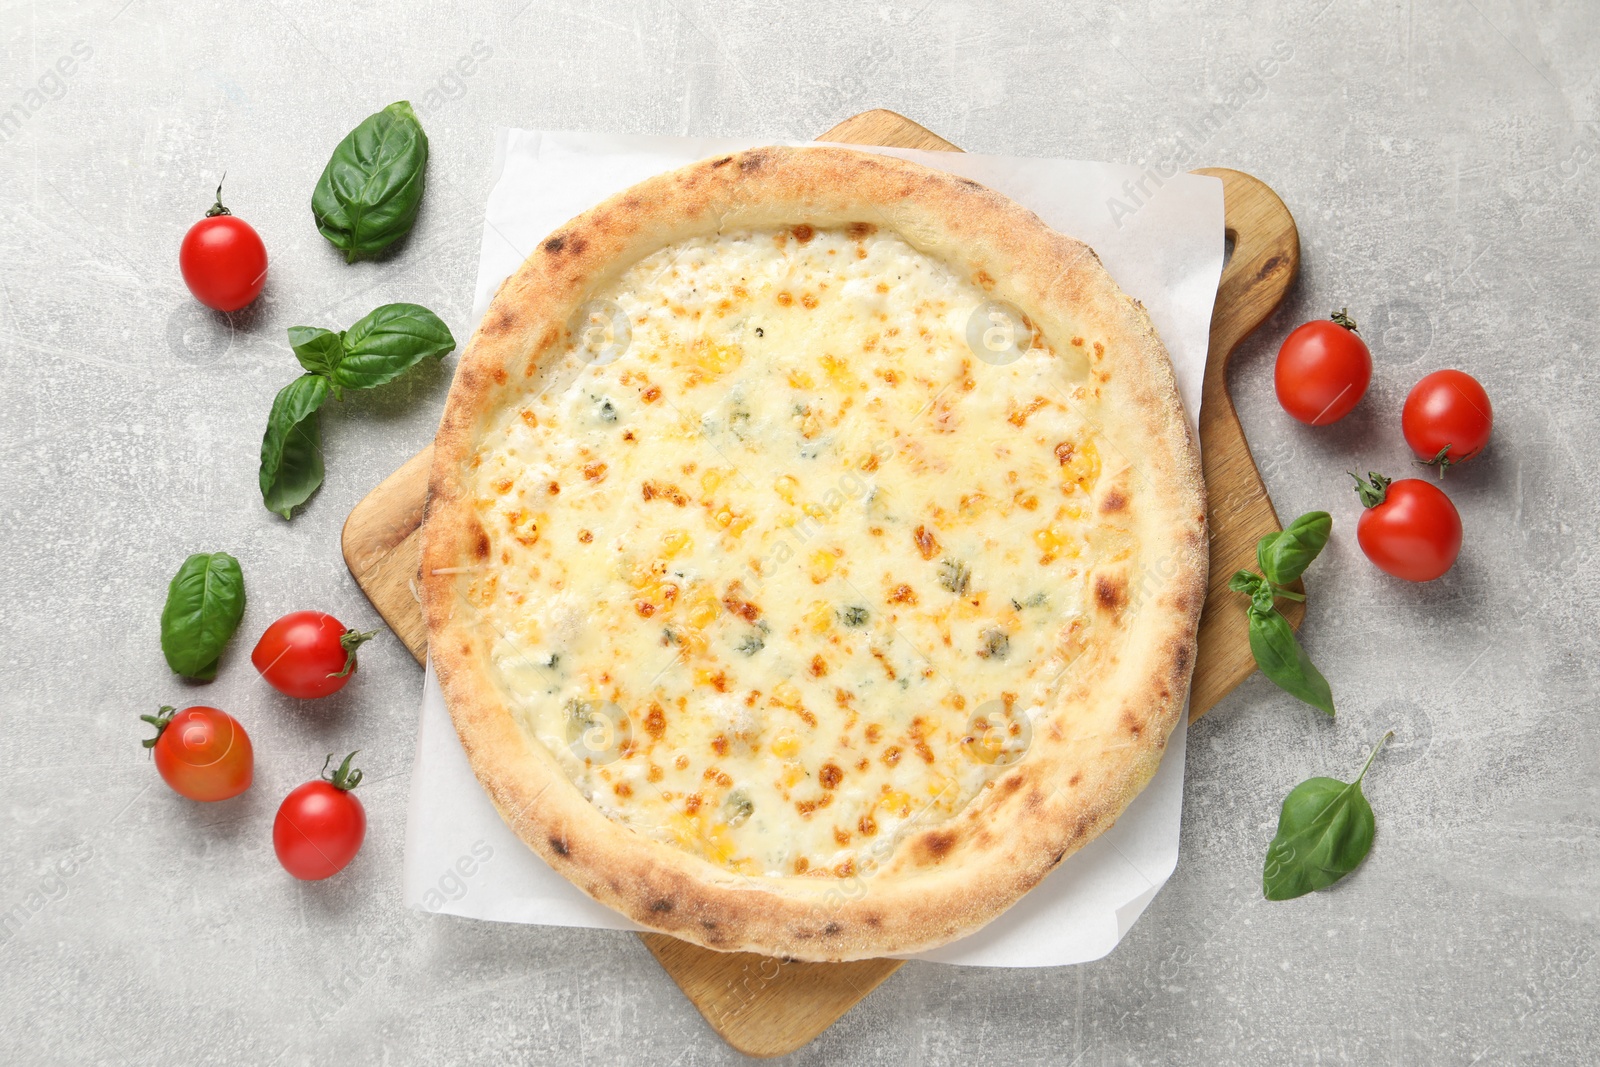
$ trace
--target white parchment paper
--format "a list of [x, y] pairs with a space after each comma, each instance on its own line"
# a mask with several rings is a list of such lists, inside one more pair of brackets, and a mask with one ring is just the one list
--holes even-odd
[[[1223, 260], [1223, 197], [1219, 179], [1180, 174], [1131, 198], [1128, 185], [1142, 179], [1138, 168], [1111, 164], [869, 148], [974, 179], [1024, 204], [1053, 227], [1093, 246], [1120, 287], [1145, 305], [1168, 348], [1191, 424], [1197, 421], [1211, 313]], [[486, 920], [614, 929], [641, 929], [625, 918], [594, 902], [547, 866], [504, 825], [470, 770], [430, 664], [426, 677], [408, 817], [402, 887], [408, 905], [426, 910]], [[1116, 946], [1176, 867], [1181, 812], [1186, 726], [1180, 722], [1156, 776], [1111, 829], [1073, 856], [1014, 907], [976, 934], [914, 958], [969, 965], [1027, 967], [1064, 965], [1098, 959]], [[494, 182], [486, 209], [473, 318], [480, 318], [498, 287], [549, 232], [607, 197], [651, 175], [710, 156], [774, 141], [629, 136], [502, 130], [497, 133]], [[1110, 198], [1142, 203], [1131, 215], [1109, 210]]]

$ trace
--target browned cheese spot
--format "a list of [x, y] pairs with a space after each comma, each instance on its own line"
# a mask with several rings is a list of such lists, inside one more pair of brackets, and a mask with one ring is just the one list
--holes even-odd
[[915, 543], [920, 554], [925, 561], [931, 560], [939, 552], [940, 546], [938, 541], [933, 533], [927, 530], [925, 526], [919, 525], [915, 530], [913, 535]]
[[[652, 739], [659, 740], [664, 736], [666, 724], [664, 709], [659, 703], [652, 702], [644, 719], [644, 727], [646, 732]], [[680, 757], [686, 766], [687, 761], [685, 757]]]
[[759, 607], [741, 597], [742, 587], [740, 583], [735, 582], [730, 585], [728, 590], [722, 599], [722, 603], [726, 610], [738, 616], [748, 622], [754, 623], [759, 617], [761, 613]]
[[889, 603], [914, 605], [919, 601], [913, 589], [907, 584], [900, 584], [890, 591], [888, 598]]
[[1019, 428], [1023, 427], [1031, 416], [1049, 403], [1047, 399], [1041, 396], [1037, 396], [1024, 407], [1012, 411], [1008, 417], [1008, 421]]
[[688, 496], [674, 484], [646, 481], [642, 486], [642, 496], [645, 501], [650, 501], [658, 497], [670, 500], [675, 506], [684, 507], [688, 502]]

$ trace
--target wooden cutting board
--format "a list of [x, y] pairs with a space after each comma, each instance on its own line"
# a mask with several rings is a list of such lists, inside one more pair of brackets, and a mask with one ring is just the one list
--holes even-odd
[[[1225, 228], [1234, 250], [1222, 274], [1212, 320], [1200, 418], [1203, 468], [1210, 499], [1211, 559], [1209, 596], [1203, 611], [1191, 695], [1191, 721], [1200, 717], [1255, 669], [1247, 641], [1245, 599], [1226, 590], [1227, 579], [1237, 569], [1254, 566], [1256, 540], [1281, 527], [1248, 448], [1226, 385], [1227, 364], [1236, 346], [1277, 307], [1298, 272], [1299, 238], [1291, 214], [1267, 185], [1244, 173], [1225, 169], [1203, 169], [1224, 182]], [[718, 953], [660, 934], [638, 935], [717, 1033], [736, 1049], [751, 1056], [787, 1055], [811, 1041], [899, 968], [903, 961], [878, 959], [831, 965], [786, 961], [750, 953]], [[426, 631], [414, 589], [421, 561], [419, 537], [432, 447], [406, 462], [355, 507], [343, 528], [342, 547], [347, 565], [380, 614], [420, 662], [426, 656]], [[819, 136], [822, 141], [959, 152], [959, 148], [899, 114], [876, 109], [856, 116]], [[1305, 605], [1287, 602], [1281, 608], [1298, 629]]]

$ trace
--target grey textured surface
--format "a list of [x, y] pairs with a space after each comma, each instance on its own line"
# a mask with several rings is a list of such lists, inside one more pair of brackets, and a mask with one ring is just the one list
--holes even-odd
[[[494, 125], [655, 133], [805, 136], [869, 106], [896, 108], [971, 150], [1239, 167], [1273, 184], [1300, 220], [1305, 267], [1289, 303], [1240, 354], [1234, 391], [1279, 512], [1333, 510], [1336, 540], [1312, 573], [1307, 642], [1343, 704], [1335, 725], [1253, 678], [1191, 732], [1182, 861], [1176, 875], [1113, 956], [1079, 968], [1010, 972], [911, 964], [796, 1059], [806, 1063], [1580, 1063], [1600, 1059], [1596, 910], [1600, 828], [1594, 684], [1597, 502], [1590, 473], [1600, 438], [1597, 332], [1600, 10], [1593, 3], [1324, 3], [1297, 10], [1174, 1], [1072, 12], [1040, 0], [976, 12], [954, 4], [790, 5], [662, 0], [432, 6], [403, 12], [370, 2], [183, 5], [155, 0], [0, 6], [5, 75], [0, 120], [0, 500], [4, 507], [4, 736], [0, 772], [0, 1062], [733, 1062], [728, 1051], [630, 935], [488, 925], [410, 913], [397, 903], [403, 819], [421, 673], [393, 638], [371, 644], [357, 680], [340, 697], [301, 707], [262, 686], [246, 661], [254, 635], [284, 610], [315, 605], [363, 626], [376, 620], [337, 553], [342, 517], [368, 489], [431, 436], [450, 367], [371, 395], [353, 396], [327, 420], [328, 484], [292, 525], [262, 510], [255, 484], [259, 433], [274, 391], [293, 373], [284, 326], [347, 323], [378, 303], [405, 298], [433, 306], [464, 339]], [[1447, 480], [1468, 529], [1463, 558], [1446, 580], [1415, 588], [1384, 579], [1359, 556], [1346, 468], [1404, 468], [1397, 408], [1417, 376], [1453, 364], [1479, 375], [1497, 404], [1490, 452]], [[430, 190], [417, 231], [389, 260], [347, 267], [313, 230], [307, 200], [329, 150], [359, 118], [398, 97], [416, 101], [433, 143]], [[1366, 867], [1335, 890], [1283, 905], [1259, 900], [1259, 865], [1284, 791], [1309, 774], [1348, 775], [1387, 727], [1398, 736], [1368, 781], [1380, 836]], [[276, 801], [334, 749], [363, 748], [371, 835], [351, 869], [327, 884], [292, 883], [275, 865], [268, 832]], [[1366, 327], [1379, 363], [1370, 395], [1346, 423], [1316, 433], [1289, 423], [1270, 391], [1270, 354], [1290, 325], [1346, 303]], [[236, 801], [198, 807], [165, 790], [142, 754], [136, 715], [160, 703], [218, 703], [248, 723], [258, 751], [256, 787]], [[228, 548], [245, 564], [250, 609], [217, 683], [189, 688], [168, 675], [156, 643], [164, 583], [189, 550]], [[199, 310], [176, 273], [176, 247], [225, 167], [230, 205], [260, 230], [274, 259], [265, 298], [228, 322]], [[492, 53], [464, 77], [451, 71], [478, 41]]]

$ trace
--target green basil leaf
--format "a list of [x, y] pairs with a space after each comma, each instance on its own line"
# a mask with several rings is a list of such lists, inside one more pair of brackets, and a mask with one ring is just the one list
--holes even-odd
[[315, 188], [312, 205], [316, 225], [325, 238], [345, 253], [347, 262], [377, 254], [410, 231], [418, 214], [425, 187], [428, 140], [409, 103], [402, 100], [367, 118], [337, 145]]
[[343, 335], [343, 353], [330, 375], [337, 386], [355, 389], [371, 388], [391, 382], [429, 356], [441, 357], [455, 348], [455, 339], [446, 325], [431, 311], [416, 304], [396, 303], [378, 307], [351, 326]]
[[1228, 588], [1232, 591], [1244, 593], [1253, 597], [1256, 591], [1264, 582], [1263, 577], [1248, 571], [1240, 570], [1230, 578]]
[[296, 326], [287, 328], [289, 343], [297, 358], [306, 371], [331, 377], [333, 370], [339, 362], [343, 351], [342, 335], [319, 327]]
[[208, 681], [216, 676], [221, 653], [241, 620], [245, 605], [245, 594], [242, 570], [237, 560], [226, 552], [190, 554], [170, 583], [166, 601], [161, 617], [161, 646], [168, 665], [178, 675]]
[[1375, 835], [1375, 817], [1361, 789], [1361, 781], [1389, 734], [1377, 744], [1358, 778], [1349, 784], [1327, 777], [1312, 778], [1295, 787], [1284, 800], [1275, 837], [1268, 848], [1263, 871], [1263, 892], [1268, 900], [1290, 900], [1333, 884], [1358, 867], [1369, 853]]
[[293, 509], [306, 501], [321, 484], [324, 472], [320, 443], [320, 428], [317, 412], [332, 390], [331, 382], [321, 375], [307, 373], [283, 388], [275, 398], [262, 443], [260, 474], [260, 487], [266, 507], [287, 519], [292, 517]]
[[1270, 582], [1279, 585], [1288, 585], [1300, 577], [1307, 567], [1325, 547], [1330, 536], [1332, 524], [1330, 514], [1320, 511], [1313, 511], [1302, 515], [1282, 531], [1262, 538], [1258, 544], [1258, 561], [1261, 572]]
[[1335, 715], [1330, 685], [1305, 654], [1286, 618], [1273, 607], [1262, 608], [1258, 600], [1249, 609], [1249, 642], [1254, 657], [1263, 674], [1288, 693], [1331, 716]]

